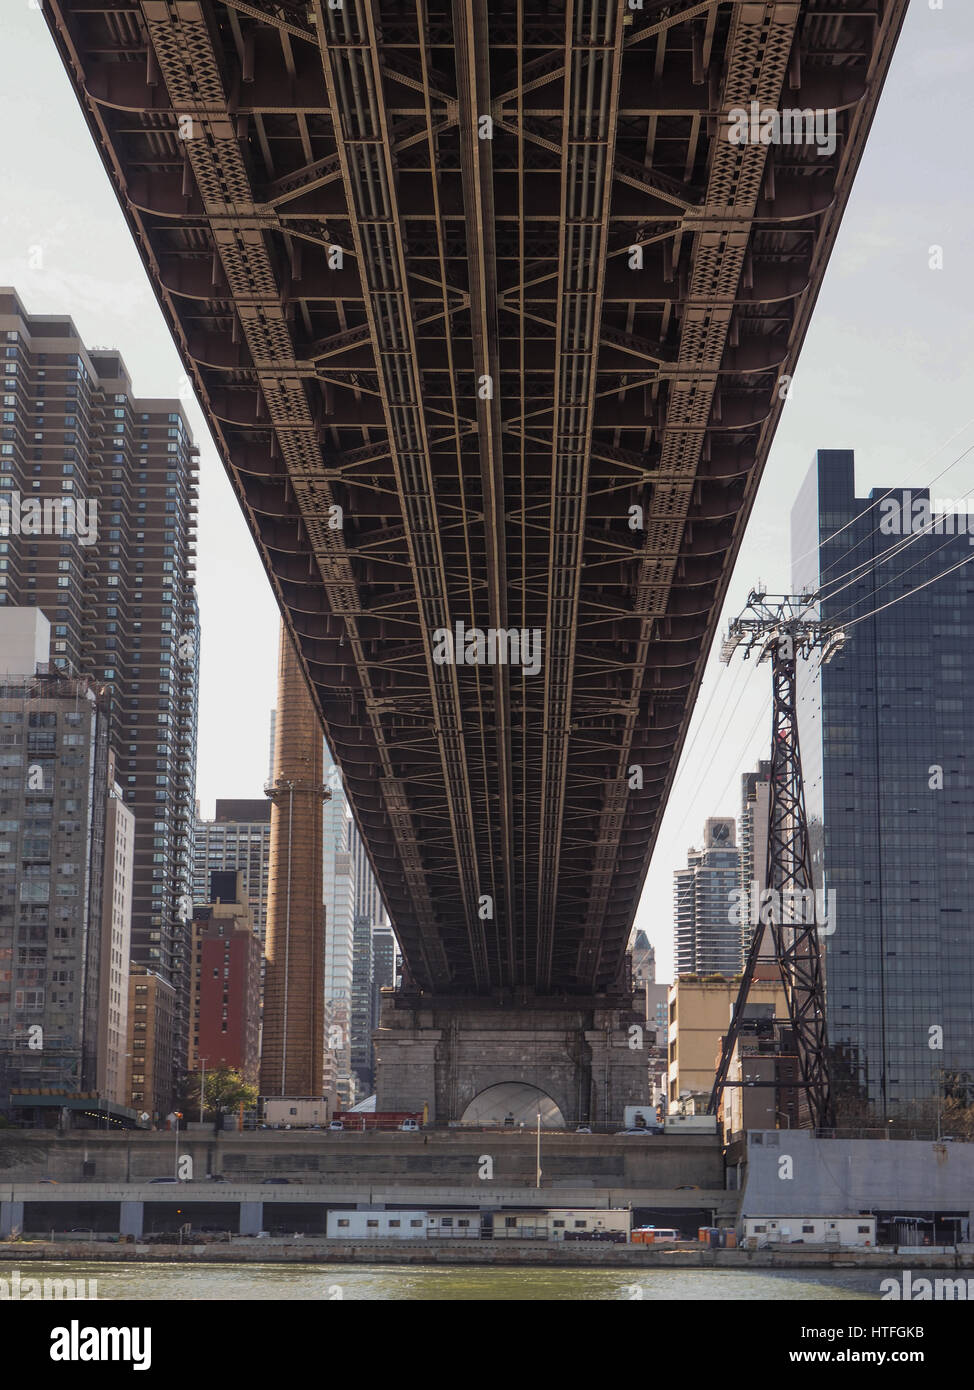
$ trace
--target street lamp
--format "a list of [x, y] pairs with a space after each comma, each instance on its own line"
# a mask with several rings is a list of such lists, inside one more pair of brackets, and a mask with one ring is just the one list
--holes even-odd
[[200, 1123], [202, 1126], [204, 1119], [205, 1074], [207, 1058], [200, 1058], [202, 1070], [201, 1075], [200, 1100]]
[[175, 1135], [174, 1162], [174, 1176], [178, 1179], [179, 1175], [178, 1171], [179, 1161], [178, 1143], [179, 1121], [182, 1116], [182, 1112], [175, 1112], [174, 1110], [173, 1115]]

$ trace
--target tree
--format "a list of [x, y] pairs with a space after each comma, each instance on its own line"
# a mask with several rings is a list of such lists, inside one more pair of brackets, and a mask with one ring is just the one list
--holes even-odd
[[242, 1104], [245, 1109], [252, 1109], [257, 1105], [258, 1089], [256, 1085], [246, 1082], [238, 1070], [230, 1068], [223, 1068], [207, 1073], [205, 1083], [205, 1101], [207, 1108], [214, 1110], [236, 1110]]
[[223, 1111], [236, 1111], [242, 1104], [246, 1110], [256, 1107], [258, 1095], [258, 1087], [245, 1081], [240, 1072], [233, 1068], [218, 1068], [206, 1071], [204, 1080], [201, 1072], [187, 1073], [182, 1084], [180, 1097], [182, 1107], [189, 1116], [198, 1115], [201, 1095], [201, 1082], [204, 1087], [203, 1095], [204, 1117]]

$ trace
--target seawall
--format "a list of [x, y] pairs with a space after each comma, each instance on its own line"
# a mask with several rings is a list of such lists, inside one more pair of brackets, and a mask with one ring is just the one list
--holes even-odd
[[936, 1254], [920, 1251], [897, 1254], [887, 1250], [824, 1251], [712, 1250], [705, 1247], [665, 1250], [642, 1246], [458, 1240], [401, 1242], [313, 1241], [287, 1242], [255, 1240], [201, 1246], [95, 1242], [20, 1241], [0, 1243], [0, 1263], [18, 1266], [32, 1261], [221, 1264], [241, 1263], [403, 1265], [503, 1265], [645, 1269], [685, 1269], [689, 1268], [802, 1270], [857, 1269], [865, 1270], [938, 1269], [965, 1271], [974, 1277], [974, 1249]]

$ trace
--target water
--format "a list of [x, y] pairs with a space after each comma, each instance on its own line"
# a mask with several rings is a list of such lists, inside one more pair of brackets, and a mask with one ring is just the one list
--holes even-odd
[[96, 1279], [98, 1300], [323, 1300], [331, 1299], [385, 1301], [683, 1301], [704, 1300], [751, 1301], [878, 1300], [880, 1283], [891, 1272], [879, 1269], [836, 1271], [656, 1270], [529, 1268], [509, 1266], [477, 1267], [247, 1264], [225, 1265], [83, 1261], [0, 1263], [0, 1277], [8, 1279], [16, 1268], [22, 1278]]

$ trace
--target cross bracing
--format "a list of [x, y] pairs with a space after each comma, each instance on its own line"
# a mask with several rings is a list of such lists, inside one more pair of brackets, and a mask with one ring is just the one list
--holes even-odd
[[[906, 9], [906, 0], [557, 0], [203, 0], [48, 0], [44, 10], [296, 643], [416, 987], [451, 995], [515, 987], [588, 996], [622, 987], [626, 943], [729, 576]], [[456, 626], [541, 633], [541, 668], [438, 662], [434, 635]], [[832, 112], [835, 145], [734, 143], [730, 112], [757, 107]]]

